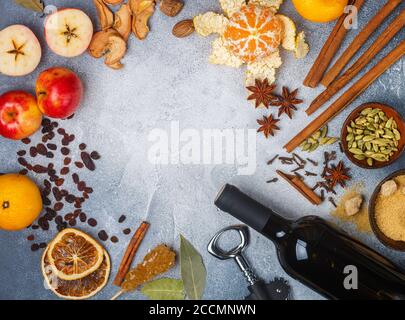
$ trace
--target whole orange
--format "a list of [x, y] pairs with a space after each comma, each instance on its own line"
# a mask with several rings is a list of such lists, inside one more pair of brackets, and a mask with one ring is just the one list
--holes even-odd
[[42, 200], [40, 191], [36, 184], [24, 175], [14, 174], [6, 174], [0, 176], [0, 229], [12, 231], [20, 230], [32, 224], [39, 215], [42, 209]]
[[300, 15], [307, 20], [314, 22], [319, 22], [323, 23], [332, 21], [340, 17], [343, 13], [345, 8], [348, 4], [349, 0], [292, 0], [293, 4]]

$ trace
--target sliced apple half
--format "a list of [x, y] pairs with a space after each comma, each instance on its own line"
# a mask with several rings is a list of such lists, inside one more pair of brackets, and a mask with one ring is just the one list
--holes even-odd
[[47, 17], [45, 24], [45, 35], [47, 43], [51, 50], [60, 56], [69, 57], [75, 57], [85, 52], [89, 45], [93, 34], [93, 26], [91, 21], [87, 14], [78, 9], [70, 8], [66, 8], [55, 12]]
[[0, 31], [0, 73], [10, 76], [21, 76], [26, 75], [35, 70], [39, 63], [41, 58], [41, 49], [40, 44], [36, 36], [29, 28], [23, 25], [11, 25]]

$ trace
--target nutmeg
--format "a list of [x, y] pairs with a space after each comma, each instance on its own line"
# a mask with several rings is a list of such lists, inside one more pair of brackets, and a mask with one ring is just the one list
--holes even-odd
[[194, 24], [192, 19], [188, 19], [179, 22], [173, 27], [172, 34], [177, 37], [179, 38], [183, 38], [188, 36], [193, 33], [195, 29]]
[[180, 0], [162, 0], [160, 6], [160, 8], [161, 12], [168, 16], [173, 17], [177, 15], [182, 9], [184, 5], [184, 3]]

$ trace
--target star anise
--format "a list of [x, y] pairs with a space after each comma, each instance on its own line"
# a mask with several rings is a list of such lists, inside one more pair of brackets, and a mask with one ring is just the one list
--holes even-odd
[[333, 165], [325, 169], [325, 175], [324, 177], [327, 182], [329, 186], [329, 187], [333, 189], [337, 184], [340, 184], [344, 189], [345, 185], [345, 182], [351, 179], [351, 178], [348, 174], [348, 173], [350, 169], [349, 168], [345, 168], [343, 161], [340, 161], [337, 166]]
[[255, 100], [255, 108], [257, 108], [261, 105], [263, 104], [266, 108], [268, 108], [272, 101], [276, 99], [276, 96], [272, 93], [273, 91], [276, 87], [274, 84], [270, 85], [267, 78], [262, 81], [258, 79], [255, 80], [255, 85], [253, 86], [248, 86], [247, 89], [253, 93], [246, 99], [249, 100]]
[[296, 98], [298, 92], [298, 88], [293, 91], [291, 93], [287, 87], [283, 87], [282, 90], [282, 94], [281, 96], [277, 96], [276, 100], [271, 101], [271, 105], [279, 107], [279, 110], [278, 117], [285, 113], [291, 120], [293, 111], [298, 109], [295, 105], [300, 104], [304, 101]]
[[268, 116], [270, 117], [263, 116], [263, 119], [258, 119], [257, 122], [260, 126], [257, 132], [263, 132], [263, 133], [267, 139], [270, 136], [268, 135], [274, 136], [274, 131], [276, 130], [280, 130], [280, 128], [276, 125], [279, 120], [280, 119], [277, 119], [273, 118], [273, 115]]

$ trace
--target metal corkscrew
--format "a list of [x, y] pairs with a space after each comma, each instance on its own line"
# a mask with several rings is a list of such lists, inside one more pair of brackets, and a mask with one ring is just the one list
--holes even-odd
[[[257, 277], [247, 260], [243, 255], [243, 253], [249, 243], [249, 232], [247, 227], [243, 225], [237, 225], [224, 228], [214, 235], [208, 245], [208, 252], [217, 258], [223, 260], [234, 259], [243, 273], [249, 284], [248, 288], [251, 293], [245, 300], [287, 300], [290, 296], [290, 288], [287, 282], [281, 278], [276, 278], [272, 281], [266, 284], [265, 282]], [[229, 231], [237, 231], [241, 239], [240, 244], [228, 251], [223, 250], [219, 245], [219, 240], [224, 233]]]

